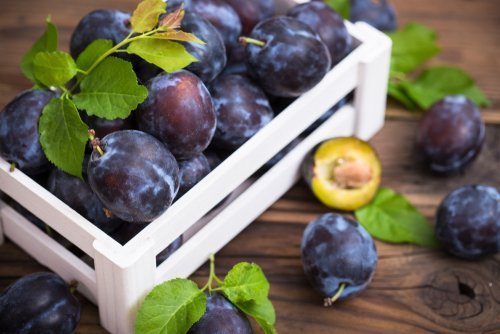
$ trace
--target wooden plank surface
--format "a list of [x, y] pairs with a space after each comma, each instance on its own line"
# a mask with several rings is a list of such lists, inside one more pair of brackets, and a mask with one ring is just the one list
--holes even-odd
[[[379, 262], [376, 274], [370, 287], [358, 297], [338, 304], [333, 308], [323, 308], [321, 300], [308, 285], [302, 271], [300, 256], [300, 242], [304, 226], [316, 216], [329, 210], [317, 202], [305, 186], [299, 183], [217, 255], [217, 272], [222, 275], [234, 264], [240, 261], [253, 261], [261, 264], [271, 283], [271, 298], [277, 310], [277, 328], [280, 333], [439, 333], [467, 332], [472, 333], [500, 333], [500, 254], [478, 262], [458, 260], [438, 251], [433, 251], [410, 245], [394, 245], [378, 242]], [[386, 127], [371, 141], [381, 157], [383, 168], [383, 184], [405, 194], [431, 220], [440, 201], [452, 189], [464, 184], [483, 183], [500, 188], [500, 0], [421, 0], [417, 1], [393, 0], [401, 23], [416, 21], [429, 25], [438, 31], [443, 52], [433, 63], [458, 65], [472, 74], [493, 102], [492, 107], [482, 112], [487, 123], [487, 141], [478, 159], [465, 173], [440, 178], [422, 169], [413, 148], [415, 132], [419, 116], [406, 111], [396, 104], [389, 103]], [[48, 0], [1, 0], [0, 8], [0, 106], [4, 106], [15, 94], [30, 86], [21, 74], [18, 65], [23, 54], [41, 32], [46, 15], [50, 14], [60, 29], [60, 43], [66, 50], [71, 32], [81, 16], [93, 9], [108, 8], [133, 9], [136, 0], [82, 0], [74, 1]], [[45, 269], [8, 240], [0, 248], [0, 291], [20, 276]], [[106, 333], [99, 325], [97, 308], [82, 298], [83, 314], [76, 333]], [[204, 266], [192, 276], [199, 283], [207, 280], [208, 268]]]

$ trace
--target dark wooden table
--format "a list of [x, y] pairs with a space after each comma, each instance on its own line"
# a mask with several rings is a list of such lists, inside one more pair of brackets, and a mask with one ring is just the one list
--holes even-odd
[[[277, 328], [280, 333], [412, 333], [438, 332], [500, 333], [500, 254], [478, 262], [465, 261], [453, 258], [443, 253], [409, 245], [394, 245], [378, 242], [379, 262], [376, 274], [369, 288], [358, 297], [338, 304], [332, 308], [324, 308], [320, 299], [308, 285], [303, 274], [300, 257], [300, 241], [305, 225], [319, 214], [330, 211], [317, 202], [305, 186], [298, 184], [217, 255], [217, 272], [223, 274], [234, 264], [240, 261], [254, 261], [262, 266], [271, 283], [271, 298], [277, 310]], [[394, 0], [401, 24], [411, 21], [417, 21], [429, 25], [438, 31], [443, 52], [433, 63], [458, 65], [473, 75], [494, 104], [491, 108], [483, 110], [483, 116], [487, 123], [487, 140], [479, 157], [465, 173], [446, 177], [439, 177], [429, 174], [417, 164], [413, 148], [416, 125], [419, 117], [394, 104], [389, 103], [386, 126], [371, 141], [381, 157], [383, 168], [383, 184], [403, 193], [431, 220], [440, 201], [451, 190], [464, 184], [483, 183], [500, 188], [500, 0], [424, 0], [416, 1]], [[45, 18], [49, 13], [60, 29], [60, 43], [66, 50], [71, 31], [83, 15], [93, 9], [105, 7], [133, 10], [136, 0], [85, 0], [73, 1], [51, 0], [0, 0], [0, 106], [4, 106], [14, 95], [30, 86], [21, 74], [18, 65], [22, 56], [42, 30]], [[8, 240], [0, 248], [0, 291], [16, 279], [27, 274], [45, 269]], [[99, 325], [97, 308], [82, 297], [83, 314], [76, 333], [105, 333]], [[208, 271], [205, 265], [192, 276], [197, 282], [206, 281]]]

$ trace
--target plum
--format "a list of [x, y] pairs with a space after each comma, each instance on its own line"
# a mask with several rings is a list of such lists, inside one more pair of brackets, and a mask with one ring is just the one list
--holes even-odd
[[248, 69], [266, 93], [281, 97], [296, 97], [306, 92], [319, 83], [331, 67], [331, 58], [327, 47], [316, 33], [306, 24], [296, 19], [290, 17], [278, 16], [260, 22], [253, 30], [249, 38], [241, 38], [248, 44], [246, 48], [246, 56]]
[[74, 332], [80, 319], [80, 314], [81, 310], [79, 302], [71, 292], [69, 287], [62, 278], [53, 273], [45, 272], [39, 272], [22, 277], [6, 288], [0, 297], [0, 333], [5, 334], [70, 334]]
[[213, 137], [216, 127], [216, 117], [211, 96], [204, 84], [197, 76], [185, 70], [181, 70], [171, 73], [163, 73], [149, 81], [148, 88], [149, 93], [145, 102], [140, 105], [137, 111], [137, 119], [139, 129], [152, 135], [161, 140], [175, 156], [178, 159], [187, 159], [197, 155], [207, 148]]
[[217, 117], [217, 122], [216, 131], [214, 137], [214, 145], [220, 148], [233, 151], [242, 145], [273, 119], [273, 112], [265, 94], [259, 87], [243, 76], [237, 75], [223, 75], [215, 80], [209, 87], [212, 97]]
[[193, 13], [186, 13], [183, 19], [181, 27], [183, 31], [191, 33], [206, 43], [204, 44], [189, 42], [184, 43], [186, 50], [199, 61], [190, 64], [186, 69], [197, 75], [203, 82], [207, 83], [213, 80], [224, 68], [227, 62], [226, 51], [222, 37], [214, 26], [207, 20], [200, 16]]
[[392, 31], [397, 29], [397, 17], [394, 8], [388, 0], [351, 0], [350, 15], [350, 20], [353, 22], [363, 21], [382, 31]]
[[40, 144], [39, 138], [38, 123], [44, 107], [57, 95], [49, 90], [26, 90], [15, 97], [8, 103], [0, 114], [0, 155], [10, 162], [15, 163], [16, 167], [31, 176], [39, 174], [48, 170], [51, 166], [44, 153]]
[[252, 30], [256, 24], [263, 20], [274, 16], [275, 11], [274, 0], [254, 0], [250, 1], [232, 0], [223, 0], [227, 3], [235, 10], [239, 17], [242, 25], [242, 34], [249, 34]]
[[126, 12], [110, 9], [101, 9], [90, 12], [82, 18], [73, 32], [70, 41], [70, 53], [75, 60], [81, 52], [96, 39], [105, 39], [110, 40], [115, 44], [117, 44], [127, 37], [131, 31], [130, 20], [130, 14]]
[[187, 160], [178, 161], [179, 169], [180, 188], [176, 198], [180, 198], [182, 196], [193, 187], [202, 179], [209, 174], [211, 170], [210, 165], [206, 157], [202, 154], [194, 157]]
[[94, 148], [88, 166], [88, 180], [93, 191], [112, 214], [125, 221], [136, 223], [147, 223], [155, 219], [167, 210], [176, 195], [179, 188], [179, 170], [175, 158], [163, 144], [152, 136], [143, 132], [135, 130], [124, 130], [112, 133], [102, 139], [101, 145]]
[[207, 304], [205, 313], [199, 321], [192, 326], [188, 333], [189, 334], [205, 334], [209, 333], [226, 334], [251, 334], [252, 330], [248, 319], [230, 302], [223, 296], [218, 293], [207, 294]]
[[89, 128], [95, 130], [95, 137], [102, 138], [110, 133], [122, 130], [133, 129], [134, 125], [132, 117], [128, 117], [123, 119], [118, 118], [111, 120], [106, 119], [95, 116], [90, 116], [85, 113], [82, 113], [82, 120], [87, 124]]
[[195, 13], [205, 18], [218, 30], [224, 41], [226, 51], [230, 51], [234, 45], [237, 45], [239, 36], [240, 36], [242, 28], [240, 18], [233, 8], [227, 3], [222, 0], [185, 0], [184, 4], [186, 11]]
[[86, 182], [80, 178], [72, 176], [58, 169], [54, 169], [51, 174], [48, 181], [47, 188], [49, 191], [85, 218], [105, 232], [110, 233], [123, 223], [123, 222], [115, 217], [108, 217], [104, 205]]
[[356, 295], [365, 289], [372, 279], [376, 268], [378, 257], [374, 241], [365, 229], [355, 220], [338, 214], [327, 213], [310, 222], [304, 232], [301, 245], [302, 260], [305, 274], [312, 287], [325, 298], [325, 306], [329, 306], [336, 300], [341, 300]]
[[435, 225], [436, 237], [447, 252], [456, 256], [467, 259], [477, 259], [484, 256], [500, 252], [500, 194], [499, 190], [491, 186], [479, 185], [468, 185], [456, 189], [446, 196], [438, 208], [436, 216]]
[[463, 169], [473, 161], [480, 151], [485, 139], [485, 125], [481, 118], [479, 109], [469, 100], [465, 96], [459, 95], [452, 95], [444, 98], [436, 103], [426, 112], [417, 129], [416, 143], [417, 149], [425, 161], [427, 166], [434, 172], [443, 173], [457, 171]]
[[381, 164], [374, 150], [368, 143], [353, 137], [340, 137], [327, 140], [318, 145], [306, 155], [301, 167], [302, 177], [310, 187], [317, 198], [324, 204], [332, 208], [348, 211], [355, 210], [369, 203], [376, 194], [381, 178]]
[[352, 38], [348, 32], [342, 17], [328, 5], [322, 2], [314, 1], [297, 5], [288, 11], [287, 15], [295, 18], [307, 24], [317, 33], [328, 48], [332, 61], [332, 66], [339, 62], [351, 51], [353, 42]]

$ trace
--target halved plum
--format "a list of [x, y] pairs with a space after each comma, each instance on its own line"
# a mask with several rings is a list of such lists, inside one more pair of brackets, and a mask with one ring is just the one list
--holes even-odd
[[376, 193], [380, 183], [382, 169], [378, 156], [368, 143], [353, 137], [340, 137], [324, 141], [311, 150], [303, 161], [301, 169], [303, 178], [310, 187], [317, 198], [325, 205], [332, 208], [347, 211], [353, 211], [369, 203]]

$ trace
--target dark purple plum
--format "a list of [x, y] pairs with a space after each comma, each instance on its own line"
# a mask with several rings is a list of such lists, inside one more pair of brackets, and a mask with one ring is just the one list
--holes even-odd
[[160, 74], [163, 70], [155, 65], [148, 62], [142, 59], [138, 59], [133, 57], [133, 67], [139, 82], [144, 85], [147, 85], [148, 81]]
[[211, 169], [208, 161], [206, 157], [202, 154], [194, 157], [186, 160], [178, 161], [179, 169], [180, 188], [176, 198], [180, 198], [182, 196], [199, 182], [203, 178], [210, 173]]
[[221, 148], [229, 150], [235, 150], [243, 144], [273, 119], [273, 112], [268, 101], [266, 96], [262, 90], [248, 79], [239, 75], [224, 75], [216, 79], [209, 87], [217, 116], [217, 128], [214, 137], [214, 145]]
[[82, 120], [88, 125], [89, 129], [94, 129], [96, 138], [102, 138], [107, 135], [114, 132], [122, 130], [132, 129], [134, 126], [132, 116], [124, 119], [117, 118], [117, 119], [110, 120], [94, 116], [90, 116], [84, 113], [82, 115]]
[[500, 252], [500, 190], [490, 186], [480, 185], [468, 185], [456, 189], [446, 196], [440, 205], [437, 211], [435, 223], [435, 228], [436, 236], [445, 250], [451, 254], [466, 259], [477, 259], [484, 256]]
[[263, 20], [274, 16], [275, 11], [274, 0], [254, 0], [250, 1], [232, 0], [223, 0], [227, 3], [235, 10], [239, 17], [242, 25], [242, 33], [246, 35], [250, 33], [256, 24]]
[[161, 140], [178, 159], [187, 159], [203, 152], [212, 140], [216, 126], [216, 116], [210, 94], [204, 84], [196, 75], [184, 70], [171, 73], [164, 73], [154, 78], [149, 82], [148, 89], [149, 93], [146, 101], [139, 106], [137, 113], [138, 128], [152, 135]]
[[226, 65], [227, 60], [226, 55], [226, 51], [222, 37], [217, 30], [209, 21], [198, 15], [193, 13], [186, 13], [183, 19], [181, 27], [183, 31], [191, 33], [206, 43], [204, 44], [190, 42], [184, 43], [185, 49], [199, 61], [190, 64], [186, 69], [197, 75], [203, 82], [207, 83], [213, 80], [223, 70]]
[[100, 146], [104, 154], [100, 154], [97, 149], [93, 150], [88, 167], [88, 180], [92, 189], [107, 208], [117, 217], [128, 222], [139, 223], [151, 222], [167, 210], [175, 197], [179, 188], [179, 170], [175, 158], [163, 144], [152, 136], [138, 130], [123, 130], [111, 134], [103, 138]]
[[286, 14], [307, 24], [317, 33], [328, 48], [332, 62], [332, 66], [341, 61], [352, 49], [352, 38], [348, 32], [342, 17], [328, 5], [322, 2], [316, 1], [296, 5]]
[[434, 104], [425, 114], [418, 127], [416, 140], [417, 148], [419, 152], [425, 160], [427, 165], [432, 171], [444, 173], [461, 170], [474, 160], [480, 151], [485, 139], [485, 125], [481, 118], [480, 110], [469, 100], [465, 97], [460, 95], [448, 96]]
[[343, 290], [337, 299], [341, 300], [359, 293], [367, 287], [374, 274], [378, 260], [377, 251], [373, 239], [363, 227], [355, 220], [338, 214], [329, 213], [321, 216], [309, 224], [304, 231], [301, 246], [303, 265], [306, 276], [313, 288], [325, 298], [325, 305], [329, 305], [332, 297], [344, 286]]
[[294, 18], [279, 16], [262, 21], [255, 27], [250, 36], [253, 39], [265, 43], [263, 46], [252, 43], [247, 44], [246, 52], [248, 69], [264, 90], [269, 94], [282, 97], [295, 97], [303, 94], [319, 83], [331, 67], [331, 59], [327, 48], [318, 35], [306, 24]]
[[188, 333], [189, 334], [205, 334], [209, 333], [226, 334], [252, 334], [252, 330], [249, 322], [245, 315], [237, 309], [234, 305], [221, 295], [217, 293], [207, 294], [206, 311], [200, 320], [192, 326]]
[[75, 60], [81, 52], [96, 39], [105, 39], [110, 40], [115, 44], [119, 43], [128, 36], [131, 31], [130, 20], [130, 14], [125, 12], [111, 9], [100, 9], [91, 12], [84, 16], [73, 32], [70, 42], [70, 53]]
[[48, 170], [51, 166], [44, 153], [40, 144], [39, 138], [38, 123], [44, 107], [49, 103], [51, 99], [57, 97], [54, 93], [48, 90], [28, 90], [19, 94], [11, 101], [7, 104], [0, 114], [0, 156], [10, 162], [15, 163], [16, 167], [31, 176], [42, 173]]
[[[110, 236], [122, 245], [124, 245], [139, 233], [139, 232], [148, 225], [130, 224], [123, 224], [112, 232]], [[163, 262], [169, 257], [178, 249], [182, 246], [183, 242], [183, 236], [181, 235], [176, 239], [167, 247], [156, 256], [156, 264], [157, 266]]]
[[123, 223], [114, 217], [107, 217], [104, 205], [86, 182], [79, 178], [69, 175], [58, 169], [54, 169], [51, 174], [48, 181], [47, 189], [53, 194], [81, 215], [106, 233], [110, 233]]
[[353, 22], [363, 21], [382, 31], [392, 31], [397, 29], [397, 17], [394, 8], [388, 0], [351, 0], [350, 15], [350, 20]]
[[22, 277], [6, 288], [0, 297], [0, 328], [2, 334], [70, 334], [74, 332], [80, 319], [81, 308], [79, 303], [75, 296], [71, 293], [69, 287], [62, 278], [53, 273], [45, 272], [39, 272]]
[[238, 15], [231, 6], [222, 0], [185, 0], [184, 3], [185, 9], [189, 12], [195, 13], [207, 19], [219, 32], [224, 41], [226, 47], [226, 51], [230, 51], [232, 47], [238, 43], [238, 39], [241, 33], [242, 28], [240, 19]]
[[223, 160], [219, 154], [214, 150], [209, 148], [209, 149], [203, 152], [203, 153], [207, 160], [209, 164], [210, 168], [210, 170], [214, 170]]
[[228, 62], [221, 75], [230, 74], [237, 74], [246, 76], [250, 77], [250, 74], [247, 68], [246, 59], [246, 48], [243, 44], [239, 44], [234, 46], [228, 56]]

